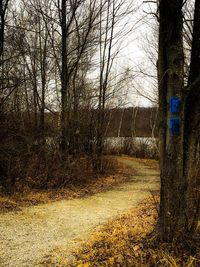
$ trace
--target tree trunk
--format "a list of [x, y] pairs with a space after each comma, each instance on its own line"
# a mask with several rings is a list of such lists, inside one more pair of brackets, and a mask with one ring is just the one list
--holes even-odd
[[[198, 166], [198, 153], [200, 137], [200, 121], [199, 117], [200, 111], [200, 86], [195, 86], [187, 93], [185, 101], [185, 118], [184, 141], [184, 173], [186, 177], [187, 181], [187, 220], [188, 228], [190, 235], [196, 228], [197, 224], [199, 215], [200, 197], [199, 188], [200, 184], [199, 179], [199, 173], [195, 173]], [[195, 9], [193, 29], [193, 36], [191, 57], [189, 78], [188, 81], [188, 88], [199, 78], [200, 72], [200, 12], [200, 1], [195, 1]]]
[[[176, 134], [170, 133], [169, 124], [172, 115], [169, 110], [169, 105], [171, 97], [178, 97], [183, 103], [183, 70], [184, 62], [182, 32], [182, 8], [183, 0], [178, 0], [174, 1], [168, 0], [160, 0], [160, 17], [159, 40], [158, 78], [159, 84], [159, 111], [160, 127], [159, 131], [160, 149], [161, 190], [161, 197], [159, 223], [160, 231], [162, 239], [166, 241], [171, 241], [180, 237], [185, 230], [185, 195], [186, 185], [185, 180], [183, 177], [183, 123], [180, 128], [180, 132]], [[176, 115], [183, 121], [182, 104], [180, 110]]]
[[65, 151], [67, 148], [67, 100], [67, 42], [67, 32], [66, 9], [67, 9], [66, 4], [66, 0], [62, 0], [61, 20], [62, 40], [62, 64], [61, 83], [61, 150]]

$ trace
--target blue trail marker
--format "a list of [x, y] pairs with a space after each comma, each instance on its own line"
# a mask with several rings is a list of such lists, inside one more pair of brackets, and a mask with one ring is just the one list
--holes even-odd
[[179, 135], [180, 133], [181, 121], [180, 117], [171, 117], [169, 121], [169, 129], [171, 134], [174, 135]]
[[173, 97], [171, 97], [170, 100], [170, 112], [173, 113], [179, 113], [180, 111], [181, 105], [181, 101], [179, 97], [175, 96]]

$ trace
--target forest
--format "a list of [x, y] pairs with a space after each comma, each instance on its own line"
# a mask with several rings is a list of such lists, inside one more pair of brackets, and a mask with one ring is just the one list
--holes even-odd
[[200, 266], [200, 0], [29, 0], [0, 0], [0, 266], [20, 267], [24, 266], [131, 267], [155, 266], [190, 267]]

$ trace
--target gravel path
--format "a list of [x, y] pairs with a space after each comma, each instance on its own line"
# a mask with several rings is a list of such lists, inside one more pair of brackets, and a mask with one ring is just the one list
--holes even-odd
[[93, 228], [137, 205], [137, 203], [150, 195], [150, 190], [155, 190], [159, 188], [159, 181], [158, 172], [147, 167], [129, 158], [123, 158], [119, 160], [125, 164], [130, 166], [136, 170], [137, 174], [131, 177], [129, 182], [116, 187], [112, 190], [94, 195], [87, 198], [70, 200], [64, 200], [44, 205], [28, 207], [19, 212], [15, 213], [0, 214], [0, 266], [19, 267], [38, 266], [38, 264], [51, 250], [64, 245], [73, 246], [77, 240], [84, 240]]

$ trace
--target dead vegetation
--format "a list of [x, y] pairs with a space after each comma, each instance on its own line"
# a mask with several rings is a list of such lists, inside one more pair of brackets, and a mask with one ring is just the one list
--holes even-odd
[[144, 158], [145, 159], [139, 158], [135, 158], [134, 160], [143, 164], [151, 169], [159, 170], [159, 165], [157, 160], [152, 159], [148, 159]]
[[[115, 157], [108, 156], [103, 158], [102, 164], [104, 172], [100, 174], [93, 171], [87, 166], [88, 162], [86, 158], [80, 158], [79, 161], [66, 162], [64, 167], [59, 169], [55, 168], [55, 162], [47, 166], [51, 169], [47, 172], [51, 173], [51, 178], [47, 187], [46, 188], [42, 188], [42, 176], [38, 176], [38, 180], [35, 180], [34, 176], [27, 175], [27, 179], [23, 179], [21, 183], [17, 184], [16, 190], [13, 194], [9, 195], [1, 193], [0, 196], [0, 212], [17, 211], [26, 206], [43, 204], [64, 199], [68, 199], [84, 197], [100, 192], [111, 189], [118, 184], [127, 181], [129, 178], [130, 170], [119, 163]], [[62, 182], [59, 187], [60, 180]], [[30, 172], [32, 169], [30, 165]], [[46, 179], [44, 175], [43, 179]]]
[[59, 255], [53, 255], [49, 262], [46, 262], [46, 266], [95, 267], [122, 267], [126, 266], [131, 267], [151, 267], [155, 266], [170, 267], [197, 267], [200, 263], [200, 243], [196, 240], [192, 240], [186, 244], [176, 244], [160, 243], [152, 232], [155, 226], [157, 215], [155, 207], [152, 200], [148, 199], [135, 208], [128, 213], [119, 218], [109, 222], [99, 231], [93, 233], [87, 243], [82, 244], [82, 248], [74, 252], [72, 260], [67, 259], [63, 250], [59, 251]]

